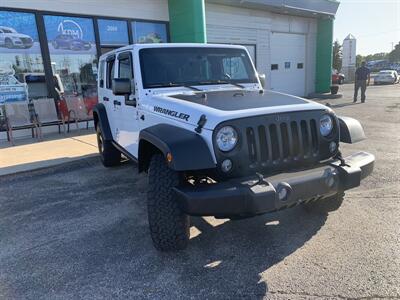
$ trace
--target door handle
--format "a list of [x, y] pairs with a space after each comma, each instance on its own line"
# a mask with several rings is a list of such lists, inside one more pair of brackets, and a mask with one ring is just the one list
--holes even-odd
[[117, 100], [114, 100], [113, 102], [115, 107], [115, 105], [121, 106], [119, 105], [121, 105], [121, 102]]
[[103, 97], [103, 101], [109, 101], [109, 98], [107, 97]]

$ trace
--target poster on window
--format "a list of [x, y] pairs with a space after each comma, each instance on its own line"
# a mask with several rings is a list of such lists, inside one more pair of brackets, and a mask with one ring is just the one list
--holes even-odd
[[135, 43], [167, 43], [167, 33], [166, 24], [162, 23], [139, 22], [133, 22], [132, 25], [133, 38]]
[[8, 54], [29, 53], [40, 53], [40, 47], [35, 18], [34, 14], [8, 11], [0, 11], [0, 53]]
[[103, 46], [120, 46], [129, 44], [128, 33], [128, 27], [126, 21], [106, 19], [99, 19], [98, 24], [100, 40], [100, 44]]
[[55, 54], [71, 53], [82, 54], [95, 54], [96, 50], [93, 23], [92, 19], [66, 16], [44, 16], [44, 20], [50, 53]]
[[15, 71], [11, 64], [6, 63], [3, 60], [0, 64], [0, 105], [6, 102], [23, 101], [28, 101], [28, 89], [26, 83], [22, 83], [16, 79]]

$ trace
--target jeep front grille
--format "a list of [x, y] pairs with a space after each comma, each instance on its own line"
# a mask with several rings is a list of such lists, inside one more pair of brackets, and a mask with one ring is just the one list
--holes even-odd
[[246, 127], [246, 138], [250, 163], [260, 163], [265, 166], [296, 161], [308, 160], [319, 155], [318, 140], [317, 123], [315, 119], [306, 120], [293, 121], [268, 124], [251, 127]]
[[214, 132], [215, 135], [222, 126], [231, 126], [235, 128], [239, 134], [239, 140], [238, 144], [232, 151], [226, 152], [219, 151], [218, 147], [214, 147], [217, 161], [220, 165], [223, 161], [228, 158], [233, 162], [233, 167], [229, 174], [224, 174], [225, 177], [235, 177], [249, 175], [257, 172], [267, 175], [284, 171], [289, 171], [303, 168], [312, 165], [317, 164], [321, 161], [326, 160], [334, 156], [336, 152], [331, 152], [329, 146], [331, 142], [339, 143], [339, 130], [338, 123], [333, 114], [331, 114], [334, 118], [334, 128], [332, 134], [328, 137], [324, 137], [320, 134], [319, 125], [319, 121], [322, 115], [331, 113], [326, 110], [312, 110], [308, 111], [301, 111], [253, 116], [249, 117], [229, 120], [219, 124]]

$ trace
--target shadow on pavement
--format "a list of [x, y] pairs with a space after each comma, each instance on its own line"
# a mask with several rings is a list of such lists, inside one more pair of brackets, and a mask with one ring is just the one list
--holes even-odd
[[359, 101], [355, 103], [354, 102], [342, 103], [338, 104], [334, 104], [326, 103], [326, 106], [333, 108], [338, 108], [343, 107], [356, 105], [361, 104], [363, 104]]
[[192, 218], [192, 225], [199, 233], [193, 235], [186, 250], [176, 253], [161, 253], [155, 250], [152, 244], [147, 222], [146, 195], [147, 176], [135, 174], [138, 170], [130, 164], [124, 164], [120, 167], [106, 170], [97, 162], [78, 168], [71, 168], [67, 172], [61, 168], [53, 172], [38, 171], [34, 177], [20, 177], [5, 181], [0, 194], [0, 226], [8, 229], [1, 238], [3, 246], [0, 250], [0, 264], [2, 283], [0, 294], [7, 298], [148, 298], [152, 299], [171, 298], [263, 298], [268, 292], [268, 283], [260, 280], [262, 274], [300, 248], [315, 235], [324, 224], [328, 216], [308, 214], [300, 207], [239, 221], [222, 221], [211, 218]]

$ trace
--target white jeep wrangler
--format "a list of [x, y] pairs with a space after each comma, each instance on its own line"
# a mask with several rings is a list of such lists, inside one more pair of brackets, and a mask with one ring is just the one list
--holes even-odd
[[101, 160], [106, 167], [118, 165], [122, 155], [138, 163], [138, 172], [147, 172], [149, 177], [147, 197], [149, 226], [153, 242], [156, 248], [163, 251], [183, 249], [187, 246], [189, 238], [189, 215], [236, 219], [253, 216], [302, 204], [309, 209], [330, 211], [338, 208], [342, 202], [345, 190], [359, 186], [361, 180], [372, 172], [375, 158], [372, 154], [360, 152], [342, 159], [338, 142], [353, 143], [366, 138], [359, 122], [350, 118], [336, 116], [330, 108], [304, 99], [263, 89], [261, 77], [257, 73], [246, 49], [240, 46], [201, 44], [143, 44], [123, 47], [100, 57], [98, 86], [100, 103], [94, 109], [94, 118]]

